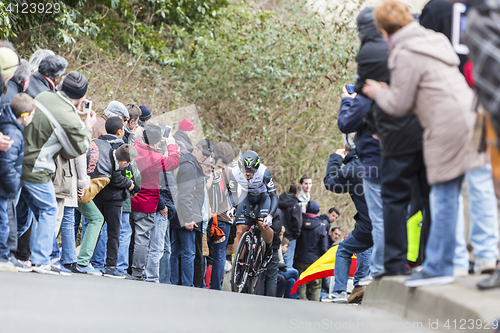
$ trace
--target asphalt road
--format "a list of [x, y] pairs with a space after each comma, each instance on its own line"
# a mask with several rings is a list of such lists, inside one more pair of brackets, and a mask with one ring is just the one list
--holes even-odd
[[301, 331], [312, 332], [320, 331], [361, 332], [430, 332], [427, 322], [419, 323], [407, 322], [402, 318], [392, 314], [362, 306], [312, 302], [247, 295], [184, 287], [82, 275], [74, 275], [69, 277], [42, 275], [35, 273], [2, 273], [0, 275], [0, 333], [21, 332], [152, 332], [251, 332], [268, 333]]

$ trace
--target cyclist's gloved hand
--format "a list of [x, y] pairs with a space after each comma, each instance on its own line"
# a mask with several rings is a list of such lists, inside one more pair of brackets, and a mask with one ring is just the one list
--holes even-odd
[[234, 207], [232, 208], [231, 209], [227, 211], [227, 217], [231, 219], [235, 216], [236, 209]]
[[272, 217], [269, 215], [265, 217], [264, 222], [266, 224], [269, 226], [272, 226]]

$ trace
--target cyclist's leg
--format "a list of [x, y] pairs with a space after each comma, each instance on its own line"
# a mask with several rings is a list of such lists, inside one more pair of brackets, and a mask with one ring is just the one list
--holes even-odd
[[[268, 193], [265, 192], [256, 197], [258, 201], [258, 205], [259, 215], [261, 218], [265, 218], [269, 213], [271, 204], [271, 200]], [[271, 244], [273, 239], [274, 233], [272, 229], [268, 228], [263, 229], [259, 227], [261, 231], [261, 235], [265, 242], [266, 242], [267, 248], [266, 254], [269, 260], [272, 254], [271, 249]]]
[[243, 201], [238, 204], [236, 208], [235, 223], [237, 229], [236, 231], [236, 235], [234, 239], [234, 245], [235, 251], [237, 248], [240, 240], [244, 232], [248, 231], [248, 220], [243, 217], [243, 206], [246, 206], [246, 211], [245, 213], [249, 214], [251, 204], [250, 203], [248, 199], [248, 194], [247, 196]]

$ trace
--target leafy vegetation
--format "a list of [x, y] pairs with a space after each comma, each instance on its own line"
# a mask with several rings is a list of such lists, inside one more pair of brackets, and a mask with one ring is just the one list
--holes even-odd
[[0, 32], [1, 39], [9, 36], [25, 59], [38, 47], [49, 48], [67, 58], [71, 70], [81, 70], [89, 79], [89, 95], [102, 110], [111, 99], [148, 105], [153, 112], [161, 113], [192, 103], [198, 105], [205, 132], [211, 139], [233, 142], [243, 149], [255, 149], [271, 170], [280, 193], [307, 172], [314, 178], [312, 197], [321, 203], [323, 211], [334, 204], [342, 211], [342, 226], [349, 226], [354, 211], [348, 196], [334, 195], [325, 191], [322, 184], [327, 157], [342, 145], [336, 124], [341, 86], [353, 82], [353, 59], [357, 49], [356, 33], [351, 20], [354, 15], [339, 7], [330, 21], [313, 12], [302, 2], [284, 0], [273, 9], [265, 10], [243, 2], [228, 5], [225, 0], [173, 0], [127, 1], [123, 0], [63, 1], [61, 14], [53, 17], [13, 17], [5, 14], [5, 2], [0, 1], [0, 18], [12, 22]]

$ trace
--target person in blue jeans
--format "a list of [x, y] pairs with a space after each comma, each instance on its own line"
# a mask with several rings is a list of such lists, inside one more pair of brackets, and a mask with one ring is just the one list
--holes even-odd
[[211, 255], [213, 259], [211, 279], [210, 280], [210, 289], [221, 290], [226, 260], [227, 246], [229, 238], [232, 222], [228, 215], [228, 211], [232, 208], [229, 198], [229, 183], [230, 181], [228, 164], [234, 159], [234, 153], [230, 144], [223, 142], [219, 142], [214, 148], [214, 169], [212, 183], [208, 191], [209, 203], [213, 213], [217, 215], [217, 226], [221, 229], [224, 234], [224, 238], [216, 241], [211, 237], [208, 239], [211, 244]]
[[[334, 293], [321, 300], [324, 302], [347, 303], [347, 283], [351, 262], [351, 258], [354, 253], [359, 254], [368, 250], [373, 246], [372, 233], [371, 234], [372, 225], [368, 211], [367, 203], [364, 194], [364, 183], [362, 178], [359, 176], [363, 174], [363, 167], [356, 153], [356, 145], [354, 142], [354, 133], [342, 135], [344, 143], [344, 149], [338, 149], [335, 154], [330, 155], [324, 179], [325, 188], [330, 191], [337, 193], [349, 193], [358, 213], [353, 217], [356, 221], [356, 225], [354, 229], [339, 245], [337, 251], [335, 265], [335, 278]], [[365, 278], [369, 272], [368, 261], [369, 255], [365, 255], [358, 262], [358, 268], [355, 276], [356, 288], [352, 293], [362, 297], [364, 290], [364, 286], [357, 286], [359, 280]]]

